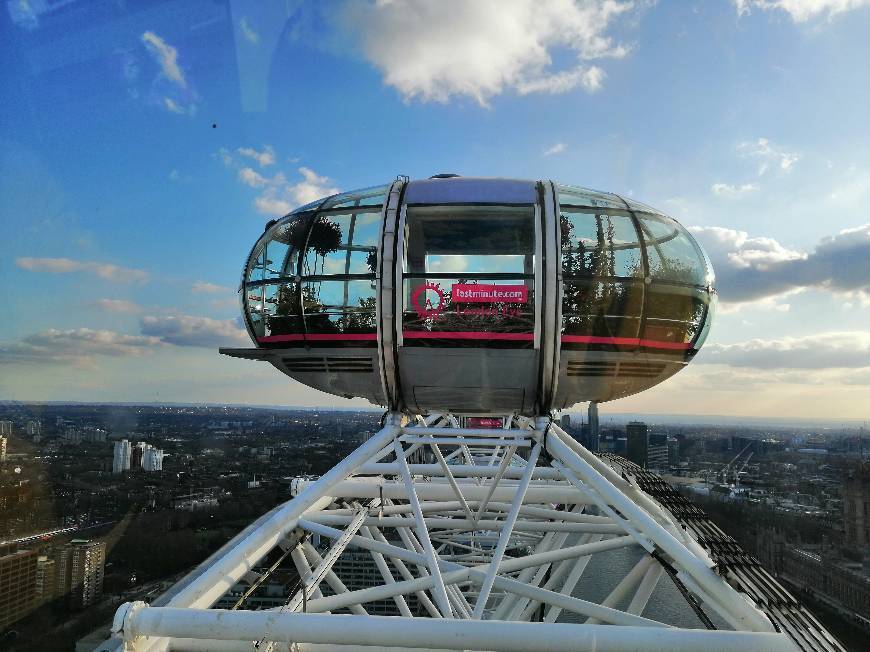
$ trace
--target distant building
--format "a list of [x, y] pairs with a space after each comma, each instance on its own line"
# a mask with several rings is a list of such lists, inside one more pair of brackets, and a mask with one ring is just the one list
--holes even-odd
[[843, 517], [845, 533], [845, 541], [848, 546], [857, 547], [870, 546], [870, 465], [864, 464], [848, 476], [843, 484]]
[[672, 437], [668, 437], [667, 441], [668, 461], [668, 466], [672, 468], [678, 467], [680, 462], [679, 449], [679, 439]]
[[669, 465], [668, 460], [668, 435], [651, 433], [647, 439], [647, 466], [652, 469], [663, 470], [667, 469]]
[[0, 463], [5, 462], [7, 454], [7, 438], [4, 436], [0, 436]]
[[648, 466], [648, 448], [649, 444], [648, 435], [648, 427], [645, 423], [633, 421], [628, 424], [626, 428], [627, 442], [627, 456], [629, 460], [644, 468]]
[[102, 596], [106, 550], [106, 542], [75, 539], [58, 550], [56, 558], [56, 594], [66, 596], [73, 608], [82, 608], [94, 603]]
[[114, 449], [112, 470], [113, 474], [119, 474], [126, 470], [129, 470], [131, 466], [131, 445], [129, 441], [125, 439], [115, 442]]
[[598, 452], [600, 447], [599, 419], [597, 402], [589, 402], [587, 417], [588, 415], [588, 428], [583, 445], [589, 450], [593, 452]]
[[13, 422], [11, 421], [5, 420], [0, 422], [0, 436], [9, 437], [12, 435]]
[[32, 437], [42, 435], [42, 426], [41, 421], [37, 420], [31, 420], [26, 423], [25, 431], [27, 435]]
[[37, 606], [49, 602], [55, 598], [56, 594], [56, 564], [55, 560], [45, 555], [40, 555], [37, 560], [36, 575], [36, 588], [35, 586]]
[[146, 471], [151, 472], [158, 471], [162, 471], [163, 460], [164, 454], [163, 450], [157, 449], [155, 447], [148, 445], [144, 453], [142, 468]]
[[24, 617], [32, 611], [36, 605], [37, 552], [32, 550], [20, 550], [13, 552], [0, 552], [0, 632], [6, 631], [8, 626]]
[[566, 413], [561, 415], [560, 422], [561, 428], [567, 432], [571, 427], [571, 419], [570, 415]]
[[143, 464], [144, 454], [147, 444], [143, 442], [139, 442], [131, 446], [130, 469], [142, 468]]

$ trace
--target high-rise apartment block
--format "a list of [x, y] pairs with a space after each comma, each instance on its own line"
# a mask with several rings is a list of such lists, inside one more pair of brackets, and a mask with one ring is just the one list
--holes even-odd
[[112, 470], [113, 474], [118, 474], [130, 469], [131, 463], [131, 445], [129, 441], [125, 439], [115, 442], [114, 449]]
[[40, 555], [37, 560], [36, 575], [36, 585], [35, 587], [37, 606], [53, 600], [56, 595], [56, 563], [54, 559], [44, 555]]
[[7, 438], [4, 436], [0, 436], [0, 463], [5, 462], [7, 453]]
[[30, 550], [4, 551], [0, 550], [0, 632], [4, 631], [12, 624], [30, 613], [36, 605], [37, 552]]
[[9, 437], [12, 435], [13, 421], [4, 420], [0, 422], [0, 436]]
[[147, 445], [144, 454], [142, 466], [143, 470], [151, 472], [156, 471], [162, 471], [163, 459], [164, 455], [163, 450]]
[[57, 595], [65, 595], [74, 608], [86, 607], [102, 597], [106, 551], [106, 542], [75, 539], [59, 549], [56, 557], [57, 571], [56, 589]]

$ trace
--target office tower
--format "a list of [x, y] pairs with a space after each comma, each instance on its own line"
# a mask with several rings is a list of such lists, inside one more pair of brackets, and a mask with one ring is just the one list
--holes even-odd
[[7, 453], [7, 438], [3, 436], [0, 436], [0, 463], [5, 462]]
[[635, 421], [628, 424], [626, 428], [627, 440], [627, 457], [633, 462], [646, 469], [648, 462], [648, 426], [644, 423]]
[[599, 441], [600, 437], [599, 426], [598, 403], [594, 401], [590, 401], [588, 408], [588, 433], [586, 439], [583, 443], [588, 450], [596, 453], [599, 449]]
[[668, 437], [667, 443], [668, 459], [668, 467], [678, 467], [680, 462], [679, 453], [679, 439], [672, 437]]
[[26, 434], [32, 437], [41, 435], [41, 421], [37, 420], [29, 420], [26, 425], [25, 430]]
[[115, 442], [114, 449], [112, 473], [117, 474], [130, 469], [131, 453], [131, 446], [129, 441], [125, 439]]
[[571, 424], [571, 419], [570, 415], [566, 413], [566, 414], [561, 415], [560, 424], [563, 430], [569, 431]]
[[79, 539], [75, 539], [58, 550], [56, 561], [57, 575], [56, 588], [57, 594], [66, 596], [73, 608], [85, 607], [93, 603], [102, 595], [106, 549], [105, 542]]
[[0, 436], [10, 437], [12, 434], [12, 430], [13, 422], [11, 421], [5, 420], [0, 422]]
[[651, 433], [648, 435], [647, 458], [647, 464], [648, 468], [660, 470], [666, 470], [668, 467], [668, 440], [667, 435]]
[[4, 631], [13, 623], [27, 615], [36, 605], [37, 552], [32, 550], [18, 550], [13, 552], [9, 549], [0, 552], [0, 632]]

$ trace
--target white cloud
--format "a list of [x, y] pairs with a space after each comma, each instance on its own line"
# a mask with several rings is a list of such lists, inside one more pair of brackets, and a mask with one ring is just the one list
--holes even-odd
[[542, 156], [546, 157], [561, 153], [561, 152], [565, 151], [566, 147], [564, 143], [559, 142], [548, 148], [543, 152]]
[[[257, 211], [263, 214], [273, 216], [284, 216], [296, 207], [341, 192], [329, 177], [321, 175], [308, 167], [304, 166], [296, 168], [301, 178], [291, 182], [283, 172], [276, 172], [272, 177], [266, 177], [250, 167], [242, 165], [226, 148], [221, 148], [216, 155], [227, 167], [237, 169], [238, 179], [248, 187], [259, 189], [260, 193], [253, 202]], [[255, 160], [261, 166], [273, 165], [277, 159], [276, 153], [273, 147], [265, 145], [262, 151], [251, 148], [237, 148], [237, 153], [241, 156]]]
[[162, 342], [179, 346], [187, 346], [215, 348], [221, 346], [250, 346], [250, 339], [245, 330], [239, 327], [237, 320], [233, 319], [225, 320], [219, 320], [187, 315], [171, 315], [167, 316], [143, 316], [140, 322], [141, 332], [145, 335], [154, 338]]
[[247, 167], [239, 169], [238, 176], [240, 181], [253, 188], [256, 188], [264, 186], [268, 183], [267, 179], [251, 168]]
[[132, 301], [117, 299], [101, 299], [94, 302], [93, 305], [103, 310], [110, 312], [128, 314], [136, 313], [141, 311], [142, 307]]
[[870, 367], [870, 331], [847, 331], [845, 332], [827, 332], [798, 337], [786, 337], [775, 339], [755, 339], [733, 344], [724, 344], [712, 343], [704, 346], [706, 362], [740, 367], [814, 369], [835, 368], [857, 368]]
[[199, 294], [222, 294], [231, 293], [234, 291], [229, 287], [203, 281], [197, 281], [192, 284], [191, 288], [192, 292]]
[[188, 115], [193, 116], [196, 112], [196, 108], [195, 104], [190, 104], [186, 106], [183, 106], [174, 99], [168, 96], [163, 98], [163, 106], [168, 111], [180, 115]]
[[764, 175], [772, 166], [784, 172], [788, 172], [801, 157], [798, 153], [788, 151], [772, 144], [767, 138], [758, 138], [755, 142], [746, 141], [739, 144], [738, 149], [744, 156], [758, 160], [758, 176]]
[[263, 150], [259, 151], [254, 148], [248, 147], [238, 148], [237, 152], [241, 155], [255, 160], [261, 167], [265, 167], [274, 164], [276, 160], [275, 152], [272, 146], [264, 145]]
[[[617, 0], [513, 0], [477, 0], [466, 3], [407, 0], [403, 2], [346, 3], [341, 20], [348, 31], [359, 37], [365, 57], [382, 72], [385, 83], [397, 89], [406, 100], [447, 102], [453, 96], [467, 96], [484, 106], [491, 97], [510, 89], [520, 93], [561, 93], [580, 87], [592, 92], [600, 88], [605, 71], [589, 61], [627, 56], [628, 47], [615, 43], [609, 32], [615, 19], [634, 8], [634, 3]], [[575, 60], [558, 70], [553, 62], [554, 55], [567, 53]]]
[[160, 66], [165, 77], [183, 88], [187, 88], [187, 82], [183, 73], [178, 63], [178, 56], [177, 49], [169, 44], [155, 33], [150, 31], [146, 31], [142, 35], [141, 39]]
[[842, 230], [838, 234], [824, 238], [809, 252], [796, 250], [767, 237], [749, 237], [746, 232], [720, 227], [694, 227], [690, 229], [702, 244], [710, 257], [717, 277], [717, 286], [723, 301], [739, 303], [786, 295], [800, 289], [811, 288], [829, 291], [854, 298], [870, 296], [870, 223], [858, 227]]
[[739, 185], [723, 183], [716, 183], [712, 185], [711, 189], [714, 194], [718, 196], [730, 198], [737, 198], [747, 194], [758, 190], [759, 188], [755, 183], [747, 183]]
[[180, 172], [176, 169], [172, 169], [169, 174], [169, 179], [173, 181], [178, 181], [180, 178]]
[[259, 43], [260, 37], [258, 33], [250, 26], [246, 17], [242, 17], [239, 24], [240, 31], [245, 39], [249, 42], [255, 45]]
[[303, 166], [297, 169], [302, 179], [292, 184], [281, 172], [268, 180], [264, 190], [254, 201], [254, 205], [259, 212], [267, 215], [280, 216], [289, 213], [293, 208], [339, 192], [338, 188], [332, 185], [332, 180], [325, 176], [321, 176], [309, 168]]
[[36, 363], [65, 363], [79, 365], [91, 364], [95, 356], [114, 356], [141, 355], [163, 345], [158, 337], [135, 335], [127, 335], [107, 330], [97, 330], [86, 328], [68, 330], [60, 330], [52, 329], [27, 336], [15, 342], [0, 345], [0, 361], [7, 363], [31, 364]]
[[794, 22], [804, 22], [825, 14], [829, 19], [837, 14], [864, 7], [870, 6], [870, 0], [733, 0], [739, 16], [751, 13], [751, 9], [756, 8], [763, 10], [780, 10], [788, 13]]
[[92, 274], [105, 280], [124, 282], [146, 283], [149, 278], [148, 273], [142, 270], [118, 266], [113, 264], [91, 261], [81, 261], [65, 258], [47, 258], [21, 257], [16, 259], [16, 266], [29, 271], [58, 274], [77, 273], [81, 272]]

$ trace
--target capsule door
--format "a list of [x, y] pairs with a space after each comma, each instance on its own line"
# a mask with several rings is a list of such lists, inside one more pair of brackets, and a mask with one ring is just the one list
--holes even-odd
[[536, 299], [540, 294], [540, 209], [536, 202], [507, 204], [456, 204], [406, 203], [400, 216], [401, 285], [397, 288], [399, 311], [397, 332], [400, 390], [406, 408], [421, 412], [448, 410], [458, 413], [534, 412], [538, 387], [540, 338], [540, 312]]

